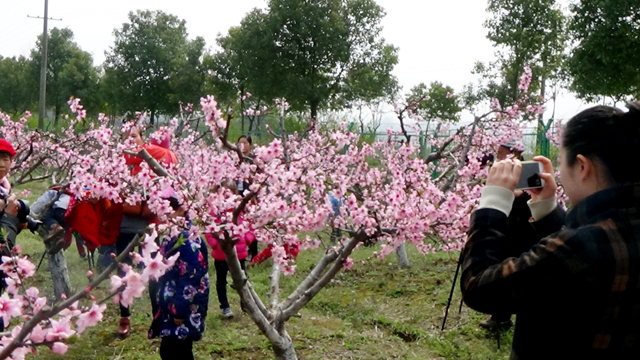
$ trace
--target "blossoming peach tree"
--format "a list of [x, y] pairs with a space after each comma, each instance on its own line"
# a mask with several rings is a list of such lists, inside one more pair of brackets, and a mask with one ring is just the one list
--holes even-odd
[[[202, 118], [208, 128], [206, 135], [191, 128], [191, 122], [174, 120], [164, 130], [174, 134], [178, 128], [181, 137], [174, 139], [177, 164], [164, 168], [111, 128], [104, 116], [83, 131], [72, 129], [65, 133], [67, 140], [46, 133], [45, 140], [34, 141], [21, 120], [14, 123], [6, 116], [3, 121], [15, 129], [13, 140], [26, 148], [33, 147], [56, 152], [49, 160], [68, 163], [68, 190], [81, 200], [103, 199], [116, 203], [125, 201], [132, 204], [144, 200], [160, 220], [146, 236], [133, 242], [101, 275], [88, 274], [89, 282], [82, 290], [51, 306], [36, 288], [26, 288], [27, 278], [33, 274], [33, 266], [15, 247], [11, 257], [3, 258], [3, 269], [7, 275], [8, 290], [0, 298], [0, 314], [9, 330], [0, 341], [0, 358], [20, 359], [40, 345], [59, 353], [66, 352], [65, 340], [102, 320], [106, 299], [113, 297], [125, 305], [142, 296], [146, 281], [159, 278], [179, 254], [166, 258], [157, 252], [156, 237], [177, 236], [185, 227], [193, 238], [208, 233], [215, 238], [225, 253], [234, 285], [248, 314], [272, 345], [276, 359], [297, 359], [294, 344], [286, 329], [286, 322], [294, 316], [340, 272], [355, 266], [350, 255], [366, 242], [378, 243], [377, 257], [383, 258], [403, 243], [414, 244], [420, 253], [460, 250], [464, 242], [469, 214], [477, 204], [481, 183], [487, 171], [480, 159], [498, 142], [520, 138], [522, 127], [519, 121], [523, 112], [535, 110], [516, 104], [503, 109], [497, 104], [449, 137], [429, 137], [434, 151], [425, 158], [419, 156], [419, 149], [410, 142], [400, 145], [387, 142], [359, 143], [357, 134], [346, 131], [344, 127], [322, 133], [312, 126], [307, 133], [282, 136], [265, 146], [255, 147], [252, 157], [245, 157], [240, 149], [228, 141], [231, 116], [224, 117], [212, 96], [201, 99]], [[273, 249], [273, 261], [268, 294], [257, 294], [243, 271], [234, 246], [240, 235], [253, 230], [258, 240]], [[296, 272], [295, 259], [286, 256], [285, 246], [299, 243], [302, 250], [322, 248], [323, 256], [291, 293], [281, 294], [280, 277]], [[145, 158], [139, 173], [131, 175], [122, 155], [126, 152]], [[239, 180], [251, 183], [248, 192], [242, 197], [219, 185]], [[92, 289], [110, 277], [111, 293], [103, 300], [95, 299]], [[185, 218], [167, 217], [172, 212], [167, 193], [176, 198], [186, 211]], [[339, 227], [344, 236], [333, 244], [322, 241], [330, 226]], [[80, 123], [86, 114], [76, 99], [69, 103]], [[143, 270], [120, 263], [128, 256], [145, 265]], [[126, 271], [125, 277], [109, 276], [118, 265]], [[331, 195], [341, 200], [337, 215], [330, 199]], [[132, 251], [136, 245], [143, 247], [140, 255]], [[30, 165], [23, 161], [16, 171]]]
[[[35, 287], [28, 287], [29, 278], [35, 274], [35, 267], [18, 245], [8, 251], [8, 256], [3, 256], [0, 268], [3, 272], [6, 289], [0, 297], [0, 313], [5, 329], [0, 340], [0, 358], [21, 359], [41, 346], [49, 347], [56, 353], [65, 353], [67, 349], [66, 341], [70, 336], [82, 333], [88, 326], [93, 326], [102, 319], [106, 299], [121, 293], [124, 303], [141, 294], [147, 280], [159, 277], [175, 258], [152, 258], [149, 254], [157, 249], [153, 237], [146, 237], [131, 244], [127, 250], [113, 259], [113, 263], [100, 275], [87, 272], [88, 284], [75, 294], [63, 293], [57, 302], [51, 302]], [[3, 125], [0, 129], [1, 136], [9, 141], [17, 151], [12, 164], [11, 175], [12, 185], [24, 184], [33, 181], [51, 180], [66, 183], [69, 190], [80, 198], [90, 200], [99, 199], [120, 202], [128, 196], [130, 202], [142, 197], [135, 195], [142, 177], [149, 176], [149, 170], [138, 177], [130, 176], [121, 153], [132, 145], [125, 142], [120, 145], [119, 136], [108, 125], [108, 119], [101, 114], [97, 123], [85, 123], [86, 112], [77, 99], [70, 99], [69, 105], [76, 118], [71, 120], [69, 127], [61, 133], [29, 131], [26, 125], [29, 113], [15, 122], [5, 114], [0, 113], [0, 119]], [[128, 255], [139, 243], [143, 249], [140, 260], [147, 265], [142, 273], [136, 276], [130, 271], [118, 287], [117, 278], [112, 281], [114, 287], [111, 293], [102, 300], [96, 299], [92, 291], [113, 272]], [[116, 182], [106, 181], [104, 175], [119, 176]], [[109, 169], [105, 171], [91, 171], [96, 168]], [[94, 179], [89, 173], [104, 177]], [[99, 161], [95, 161], [99, 157], [105, 157]], [[20, 195], [28, 195], [27, 190]]]
[[[425, 159], [418, 157], [418, 148], [409, 142], [400, 146], [386, 142], [359, 144], [357, 135], [342, 128], [324, 133], [311, 129], [305, 136], [297, 134], [273, 140], [269, 145], [255, 148], [253, 158], [245, 158], [238, 148], [227, 141], [230, 117], [224, 118], [212, 96], [200, 100], [204, 115], [214, 137], [210, 146], [195, 142], [192, 135], [180, 142], [180, 162], [172, 173], [181, 202], [188, 208], [194, 236], [201, 232], [211, 233], [225, 252], [234, 284], [249, 315], [272, 344], [277, 359], [295, 359], [296, 355], [292, 340], [286, 330], [286, 322], [300, 310], [341, 271], [355, 265], [349, 255], [365, 242], [376, 242], [380, 247], [378, 257], [389, 255], [399, 244], [408, 243], [415, 245], [421, 253], [458, 250], [463, 246], [470, 211], [477, 205], [482, 180], [488, 170], [480, 164], [482, 156], [493, 149], [494, 144], [521, 138], [522, 125], [519, 121], [524, 112], [533, 110], [517, 104], [503, 109], [496, 102], [487, 113], [475, 117], [474, 122], [447, 138], [430, 138], [435, 151]], [[274, 259], [268, 294], [258, 294], [242, 270], [234, 247], [239, 235], [254, 228], [259, 241], [273, 248]], [[290, 294], [281, 294], [279, 276], [293, 273], [296, 269], [295, 260], [286, 255], [286, 248], [299, 241], [303, 250], [323, 247], [324, 255]], [[306, 236], [302, 238], [300, 234], [319, 234], [328, 229], [329, 216], [334, 216], [331, 225], [340, 227], [345, 236], [335, 244], [327, 245], [319, 236]], [[215, 185], [240, 179], [251, 182], [249, 192], [242, 197]], [[338, 215], [334, 214], [330, 196], [343, 200]], [[245, 222], [237, 221], [242, 214]]]

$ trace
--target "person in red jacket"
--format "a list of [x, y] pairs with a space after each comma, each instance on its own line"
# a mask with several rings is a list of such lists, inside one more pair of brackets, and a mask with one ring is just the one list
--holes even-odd
[[[227, 286], [227, 276], [229, 269], [224, 252], [215, 237], [210, 233], [206, 233], [205, 238], [211, 247], [211, 254], [214, 259], [214, 264], [216, 272], [216, 289], [221, 311], [224, 318], [230, 318], [234, 316], [228, 301], [226, 288]], [[245, 263], [248, 256], [248, 248], [250, 244], [256, 240], [254, 233], [249, 231], [239, 237], [238, 241], [235, 245], [238, 258], [240, 260], [241, 268], [245, 271]], [[224, 184], [224, 187], [236, 194], [235, 184]], [[241, 214], [238, 219], [238, 226], [244, 222], [244, 219]], [[218, 223], [222, 221], [218, 215]], [[227, 216], [231, 217], [231, 211]]]

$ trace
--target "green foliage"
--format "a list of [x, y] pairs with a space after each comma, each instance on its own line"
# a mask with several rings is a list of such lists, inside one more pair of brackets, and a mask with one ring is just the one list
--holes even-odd
[[[498, 98], [502, 104], [512, 103], [518, 99], [518, 90], [519, 78], [526, 66], [532, 67], [533, 78], [530, 90], [531, 94], [540, 91], [544, 97], [545, 85], [546, 80], [560, 81], [561, 68], [564, 58], [563, 52], [566, 44], [565, 18], [556, 0], [489, 0], [487, 11], [491, 14], [484, 25], [488, 30], [487, 38], [491, 41], [496, 49], [497, 62], [487, 64], [477, 63], [473, 73], [482, 74], [487, 82], [485, 96]], [[495, 80], [496, 75], [499, 80]]]
[[255, 9], [246, 16], [239, 27], [231, 28], [227, 36], [218, 39], [218, 43], [223, 50], [211, 60], [215, 82], [223, 92], [225, 99], [235, 94], [249, 91], [260, 99], [286, 98], [295, 110], [309, 110], [314, 119], [319, 109], [344, 106], [357, 99], [376, 98], [395, 88], [395, 80], [390, 73], [397, 62], [397, 49], [385, 43], [379, 34], [382, 28], [380, 22], [385, 12], [373, 0], [328, 0], [316, 1], [294, 0], [270, 0], [266, 11]]
[[18, 57], [6, 58], [0, 57], [0, 110], [13, 115], [20, 115], [33, 106], [37, 97], [37, 89], [34, 85], [29, 71], [31, 66], [30, 61], [26, 58], [22, 56]]
[[176, 60], [178, 62], [176, 72], [172, 77], [171, 81], [173, 89], [171, 96], [171, 103], [176, 104], [180, 102], [198, 104], [198, 99], [205, 94], [204, 89], [204, 84], [206, 72], [203, 62], [206, 44], [204, 38], [198, 36], [193, 40], [186, 43], [184, 51], [184, 56], [178, 56]]
[[428, 88], [423, 82], [412, 88], [408, 97], [407, 101], [412, 102], [416, 102], [417, 106], [417, 114], [427, 121], [439, 119], [444, 121], [455, 122], [459, 121], [462, 109], [460, 105], [460, 100], [458, 96], [454, 95], [454, 91], [452, 87], [443, 85], [441, 82], [431, 82]]
[[635, 0], [611, 0], [607, 1], [581, 0], [574, 3], [571, 7], [572, 15], [570, 27], [572, 37], [577, 44], [572, 53], [568, 65], [568, 70], [573, 79], [571, 89], [576, 92], [578, 96], [590, 101], [596, 100], [600, 96], [612, 97], [616, 102], [631, 97], [640, 97], [640, 58], [638, 54], [640, 47], [640, 3]]
[[192, 41], [187, 40], [186, 22], [172, 15], [159, 11], [145, 11], [129, 12], [129, 23], [123, 24], [122, 28], [114, 30], [115, 43], [108, 54], [105, 63], [105, 84], [112, 89], [108, 101], [114, 110], [120, 112], [149, 110], [152, 123], [157, 113], [176, 113], [179, 101], [196, 103], [202, 94], [205, 69], [201, 65], [205, 45], [203, 39], [199, 37]]
[[[47, 107], [54, 107], [54, 124], [57, 122], [70, 97], [82, 98], [84, 106], [93, 111], [98, 110], [99, 104], [97, 86], [99, 81], [97, 68], [93, 66], [93, 60], [90, 54], [82, 50], [73, 40], [73, 32], [67, 28], [62, 29], [52, 28], [48, 36], [47, 51], [47, 80], [46, 95]], [[39, 36], [35, 47], [31, 52], [31, 84], [39, 84], [42, 55], [42, 36]], [[34, 87], [36, 94], [39, 89], [39, 85]]]

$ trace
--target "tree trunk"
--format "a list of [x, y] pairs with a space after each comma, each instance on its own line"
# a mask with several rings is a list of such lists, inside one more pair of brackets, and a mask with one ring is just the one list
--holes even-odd
[[252, 289], [245, 272], [241, 268], [233, 242], [227, 233], [224, 239], [217, 238], [218, 243], [225, 253], [230, 274], [233, 280], [233, 288], [237, 291], [240, 296], [241, 302], [248, 314], [263, 334], [273, 346], [274, 355], [276, 360], [297, 360], [297, 356], [293, 344], [292, 340], [284, 328], [284, 321], [280, 320], [274, 320], [273, 313], [274, 309], [267, 309]]
[[244, 97], [245, 93], [244, 90], [244, 86], [240, 86], [240, 106], [241, 126], [241, 133], [245, 135], [245, 123], [244, 104]]
[[151, 108], [150, 113], [150, 125], [152, 126], [154, 125], [154, 121], [155, 113], [156, 112], [154, 108]]
[[[543, 138], [547, 136], [544, 132], [544, 114], [539, 114], [538, 119], [538, 128], [536, 140], [536, 148], [539, 149], [539, 153], [542, 153], [541, 144], [542, 146]], [[546, 75], [543, 73], [541, 80], [541, 86], [540, 91], [541, 101], [544, 102], [546, 82]], [[545, 65], [543, 61], [543, 69]]]
[[284, 340], [282, 344], [273, 344], [274, 355], [276, 360], [296, 360], [298, 359], [291, 339], [286, 332], [282, 335]]
[[54, 108], [54, 112], [55, 112], [54, 116], [54, 120], [53, 124], [54, 128], [58, 126], [59, 115], [60, 110], [58, 105], [55, 105]]
[[248, 119], [249, 120], [248, 131], [249, 135], [253, 130], [254, 126], [254, 122], [256, 118], [256, 115], [252, 115], [254, 116], [249, 116]]
[[317, 119], [317, 114], [319, 103], [319, 101], [317, 100], [312, 100], [310, 105], [311, 116], [311, 120], [315, 123]]
[[395, 252], [397, 257], [398, 265], [403, 268], [409, 268], [410, 266], [410, 262], [407, 253], [406, 248], [406, 244], [404, 243], [402, 244], [396, 248]]

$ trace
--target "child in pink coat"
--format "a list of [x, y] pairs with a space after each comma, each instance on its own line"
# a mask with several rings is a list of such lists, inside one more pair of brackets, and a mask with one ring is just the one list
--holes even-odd
[[[223, 318], [230, 318], [234, 316], [228, 301], [226, 288], [227, 286], [227, 276], [229, 269], [224, 252], [218, 242], [212, 234], [206, 232], [205, 237], [211, 248], [211, 254], [214, 259], [214, 264], [216, 272], [216, 289]], [[240, 260], [241, 268], [245, 271], [245, 262], [248, 255], [248, 247], [256, 238], [252, 231], [248, 231], [243, 235], [239, 237], [238, 241], [235, 245], [238, 258]], [[242, 224], [244, 220], [241, 214], [238, 219], [238, 225]], [[233, 188], [229, 190], [235, 191], [235, 189]]]

